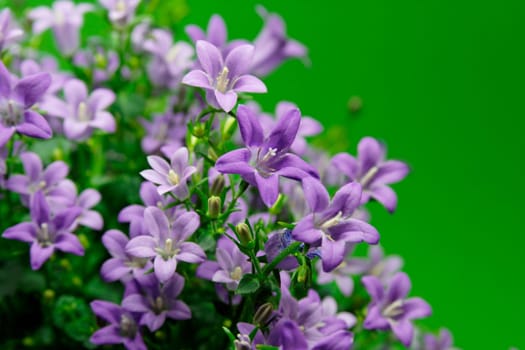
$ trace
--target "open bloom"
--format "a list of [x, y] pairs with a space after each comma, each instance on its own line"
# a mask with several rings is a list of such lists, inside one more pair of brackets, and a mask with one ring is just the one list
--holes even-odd
[[355, 181], [360, 183], [363, 189], [363, 194], [361, 200], [361, 204], [367, 203], [372, 198], [378, 201], [388, 210], [393, 213], [397, 206], [397, 194], [387, 185], [401, 181], [406, 177], [409, 171], [408, 165], [404, 162], [393, 160], [385, 160], [385, 147], [375, 139], [370, 137], [366, 137], [359, 142], [357, 158], [345, 153], [341, 153], [334, 156], [332, 160], [333, 166], [351, 181]]
[[18, 224], [7, 229], [2, 236], [8, 239], [13, 239], [29, 243], [31, 244], [30, 252], [31, 266], [33, 270], [39, 269], [46, 260], [54, 253], [55, 249], [65, 252], [77, 255], [84, 255], [84, 249], [77, 237], [70, 232], [74, 227], [75, 221], [81, 210], [75, 207], [59, 212], [53, 216], [42, 192], [37, 192], [34, 196], [30, 207], [32, 221]]
[[140, 0], [99, 0], [100, 4], [104, 7], [109, 11], [108, 15], [111, 22], [116, 24], [120, 26], [123, 26], [130, 22], [134, 15], [136, 8], [140, 2]]
[[422, 350], [453, 350], [457, 349], [453, 347], [453, 342], [451, 333], [446, 329], [441, 329], [437, 336], [430, 334], [426, 334], [424, 337], [424, 346]]
[[145, 179], [150, 181], [155, 184], [159, 185], [157, 189], [159, 194], [162, 195], [171, 192], [179, 199], [182, 200], [188, 197], [189, 193], [187, 182], [191, 176], [197, 169], [193, 166], [188, 165], [188, 160], [189, 156], [187, 148], [181, 147], [172, 155], [169, 163], [159, 156], [148, 156], [147, 160], [152, 169], [145, 170], [140, 173]]
[[368, 307], [368, 311], [364, 324], [364, 328], [369, 329], [379, 329], [384, 330], [391, 329], [398, 339], [406, 346], [410, 346], [413, 338], [414, 330], [412, 320], [426, 317], [431, 314], [431, 307], [427, 302], [420, 298], [406, 298], [408, 293], [411, 288], [411, 283], [407, 275], [403, 272], [399, 272], [394, 276], [385, 290], [380, 280], [374, 276], [366, 276], [362, 278], [362, 282], [372, 299]]
[[33, 22], [33, 30], [34, 34], [39, 34], [48, 29], [52, 28], [56, 43], [60, 51], [66, 55], [70, 55], [79, 47], [79, 33], [83, 23], [83, 17], [85, 13], [94, 9], [91, 4], [82, 3], [77, 5], [71, 1], [65, 0], [53, 2], [52, 8], [42, 6], [32, 9], [28, 16]]
[[136, 293], [127, 295], [122, 302], [123, 307], [131, 311], [141, 313], [140, 324], [145, 325], [153, 332], [159, 329], [164, 323], [167, 318], [178, 320], [185, 320], [191, 318], [191, 311], [185, 303], [177, 299], [184, 287], [184, 280], [182, 276], [178, 274], [174, 274], [167, 280], [163, 282], [162, 287], [155, 276], [150, 274], [142, 277], [138, 281], [142, 294]]
[[99, 300], [94, 300], [90, 305], [93, 312], [96, 316], [109, 323], [109, 324], [98, 330], [91, 336], [90, 341], [95, 345], [118, 344], [123, 344], [129, 350], [147, 350], [139, 330], [139, 314], [133, 313], [118, 305], [110, 302]]
[[178, 261], [182, 261], [192, 263], [199, 263], [205, 260], [206, 256], [201, 247], [195, 243], [186, 241], [197, 229], [200, 224], [199, 215], [194, 212], [186, 212], [177, 217], [174, 223], [171, 226], [167, 217], [158, 207], [147, 207], [144, 212], [144, 221], [150, 235], [140, 235], [130, 240], [126, 247], [126, 252], [135, 257], [140, 258], [154, 258], [154, 266], [155, 274], [161, 282], [167, 281], [175, 272]]
[[31, 109], [40, 99], [46, 92], [51, 83], [51, 76], [47, 73], [39, 73], [28, 76], [16, 81], [16, 78], [11, 76], [4, 64], [0, 60], [0, 147], [6, 144], [15, 132], [31, 137], [43, 139], [49, 139], [52, 135], [52, 131], [48, 123], [43, 116]]
[[223, 18], [217, 14], [213, 14], [209, 21], [206, 31], [195, 25], [189, 25], [185, 27], [185, 31], [195, 45], [200, 40], [204, 40], [215, 46], [221, 51], [223, 55], [227, 55], [234, 47], [247, 43], [242, 40], [235, 40], [228, 43], [227, 40], [227, 29]]
[[269, 135], [265, 137], [262, 127], [253, 111], [246, 106], [240, 105], [237, 112], [237, 117], [243, 141], [247, 147], [229, 152], [220, 157], [216, 163], [216, 168], [220, 173], [239, 174], [246, 181], [257, 188], [265, 205], [271, 207], [277, 199], [279, 194], [279, 176], [296, 180], [300, 180], [306, 177], [317, 177], [316, 170], [296, 155], [289, 152], [298, 130], [301, 118], [299, 110], [295, 109], [290, 109], [285, 117], [279, 120]]
[[64, 119], [64, 133], [69, 139], [76, 140], [83, 140], [89, 137], [92, 133], [94, 129], [100, 129], [109, 132], [114, 132], [116, 128], [115, 120], [111, 114], [105, 110], [115, 101], [115, 94], [110, 90], [103, 88], [95, 89], [92, 93], [88, 95], [86, 84], [80, 80], [72, 79], [67, 82], [64, 86], [64, 91], [65, 101], [55, 98], [48, 98], [45, 107], [47, 111], [50, 115]]
[[254, 76], [248, 74], [253, 56], [254, 47], [250, 45], [240, 45], [231, 50], [224, 60], [219, 49], [215, 46], [207, 41], [199, 40], [196, 45], [197, 55], [201, 69], [196, 69], [191, 71], [183, 78], [182, 83], [188, 85], [202, 88], [206, 90], [206, 98], [208, 103], [214, 107], [220, 108], [226, 112], [230, 112], [235, 106], [237, 102], [237, 92], [263, 93], [267, 91], [265, 84], [260, 80]]
[[303, 184], [306, 200], [312, 212], [298, 222], [292, 232], [294, 239], [316, 246], [320, 246], [322, 265], [325, 272], [329, 272], [333, 270], [343, 262], [345, 254], [346, 243], [366, 242], [370, 244], [376, 244], [380, 238], [376, 229], [366, 222], [353, 218], [352, 215], [359, 205], [361, 193], [361, 186], [357, 183], [350, 183], [340, 188], [334, 196], [331, 202], [327, 190], [317, 179], [305, 178]]
[[21, 39], [24, 33], [21, 29], [17, 27], [13, 19], [11, 11], [9, 8], [4, 8], [0, 13], [0, 52], [13, 43]]

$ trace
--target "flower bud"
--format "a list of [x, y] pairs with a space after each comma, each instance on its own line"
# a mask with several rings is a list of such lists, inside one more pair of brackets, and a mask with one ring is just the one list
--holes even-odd
[[221, 200], [219, 197], [215, 196], [211, 196], [208, 200], [208, 216], [211, 218], [216, 218], [220, 215], [221, 211]]
[[234, 133], [236, 129], [237, 123], [235, 118], [231, 116], [228, 116], [225, 120], [223, 124], [221, 126], [221, 135], [223, 139], [223, 140], [227, 140], [231, 138]]
[[363, 104], [361, 97], [357, 96], [353, 96], [349, 99], [348, 104], [348, 108], [351, 113], [354, 114], [358, 113], [362, 108]]
[[204, 124], [200, 123], [198, 123], [194, 125], [192, 129], [192, 135], [193, 135], [198, 138], [202, 138], [205, 134], [206, 130]]
[[279, 194], [278, 198], [274, 204], [269, 210], [270, 214], [274, 215], [278, 215], [280, 213], [285, 202], [285, 196], [281, 194]]
[[258, 326], [263, 326], [268, 323], [273, 312], [273, 307], [271, 303], [265, 303], [258, 308], [253, 318], [253, 324], [257, 325]]
[[302, 265], [298, 268], [297, 277], [297, 281], [300, 283], [306, 283], [309, 279], [310, 272], [308, 267], [305, 263], [304, 265]]
[[208, 150], [208, 156], [211, 160], [215, 161], [219, 158], [218, 157], [216, 153], [213, 148], [210, 147]]
[[213, 196], [220, 196], [225, 186], [225, 179], [223, 175], [219, 174], [213, 181], [211, 186], [210, 189], [210, 194]]
[[250, 229], [246, 223], [240, 223], [235, 227], [237, 235], [237, 236], [242, 244], [244, 245], [248, 245], [253, 239], [253, 238], [251, 234]]

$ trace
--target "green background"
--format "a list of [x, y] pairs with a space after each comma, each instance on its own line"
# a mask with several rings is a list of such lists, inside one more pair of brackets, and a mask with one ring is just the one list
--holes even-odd
[[[387, 142], [390, 156], [410, 163], [414, 171], [405, 181], [395, 186], [400, 198], [397, 212], [392, 217], [379, 207], [373, 209], [373, 222], [382, 234], [382, 243], [387, 252], [402, 255], [413, 282], [413, 294], [426, 298], [433, 306], [434, 315], [424, 323], [434, 327], [446, 326], [453, 332], [457, 346], [467, 349], [507, 349], [511, 346], [525, 348], [525, 277], [523, 258], [524, 235], [523, 220], [524, 139], [523, 84], [525, 76], [525, 5], [522, 0], [482, 1], [419, 0], [415, 1], [340, 0], [336, 1], [278, 0], [259, 2], [286, 18], [289, 34], [308, 46], [312, 63], [310, 69], [297, 62], [288, 62], [267, 79], [269, 94], [256, 98], [270, 111], [280, 99], [295, 101], [304, 113], [320, 119], [329, 131], [325, 141], [335, 142], [353, 153], [361, 136], [371, 135]], [[254, 11], [255, 1], [241, 0], [189, 0], [189, 13], [184, 22], [205, 25], [211, 13], [221, 13], [226, 20], [230, 38], [254, 38], [262, 23]], [[356, 116], [349, 115], [345, 107], [351, 95], [362, 96], [365, 108]]]

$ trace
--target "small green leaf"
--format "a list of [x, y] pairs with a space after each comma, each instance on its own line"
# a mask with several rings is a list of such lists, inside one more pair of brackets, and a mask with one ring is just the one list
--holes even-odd
[[252, 274], [248, 274], [243, 276], [236, 291], [236, 294], [249, 294], [254, 292], [258, 290], [260, 286], [260, 283], [256, 275]]
[[274, 346], [268, 345], [258, 344], [257, 346], [256, 344], [256, 349], [259, 350], [278, 350], [279, 348]]

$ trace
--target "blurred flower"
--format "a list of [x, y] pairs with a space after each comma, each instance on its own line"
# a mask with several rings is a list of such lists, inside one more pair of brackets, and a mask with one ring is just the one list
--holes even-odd
[[99, 45], [95, 45], [87, 50], [83, 50], [78, 52], [74, 55], [73, 62], [75, 66], [82, 68], [86, 71], [86, 73], [92, 77], [93, 84], [98, 86], [112, 78], [117, 71], [121, 63], [117, 52], [106, 49]]
[[100, 4], [104, 7], [109, 11], [109, 18], [111, 22], [119, 26], [123, 26], [129, 23], [132, 19], [135, 13], [136, 8], [140, 2], [140, 0], [99, 0]]
[[0, 52], [11, 45], [19, 40], [23, 37], [24, 33], [16, 24], [13, 19], [13, 17], [10, 8], [4, 8], [0, 13]]
[[237, 93], [240, 92], [263, 93], [267, 91], [265, 84], [260, 80], [254, 76], [248, 74], [254, 50], [253, 46], [249, 45], [241, 45], [233, 48], [224, 60], [222, 54], [217, 47], [207, 41], [199, 40], [196, 45], [197, 55], [201, 69], [195, 69], [190, 72], [183, 78], [182, 83], [188, 85], [202, 88], [206, 90], [206, 98], [208, 103], [213, 107], [222, 109], [226, 112], [231, 111], [235, 106], [238, 98]]
[[227, 55], [232, 49], [240, 45], [248, 43], [246, 40], [235, 40], [228, 43], [227, 40], [227, 29], [223, 19], [219, 14], [214, 14], [209, 20], [206, 32], [196, 25], [188, 25], [185, 27], [185, 31], [195, 45], [200, 40], [204, 40], [217, 47], [223, 55]]
[[424, 343], [423, 341], [424, 346], [421, 350], [453, 350], [457, 349], [453, 347], [452, 334], [446, 329], [441, 329], [438, 336], [430, 334], [426, 334], [424, 337]]

